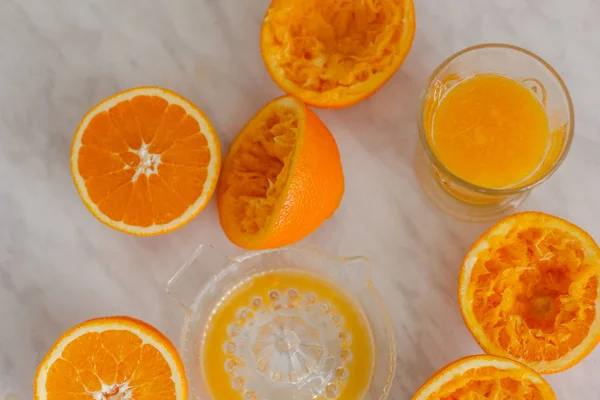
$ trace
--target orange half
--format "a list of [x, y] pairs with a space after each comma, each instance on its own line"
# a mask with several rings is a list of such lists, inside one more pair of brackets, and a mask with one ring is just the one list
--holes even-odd
[[300, 101], [292, 97], [287, 96], [273, 100], [261, 109], [242, 130], [233, 142], [224, 161], [217, 192], [217, 202], [220, 221], [225, 233], [234, 244], [246, 249], [262, 249], [280, 247], [299, 241], [320, 226], [322, 222], [331, 217], [340, 204], [344, 190], [344, 179], [339, 151], [332, 135], [316, 114]]
[[413, 0], [380, 0], [358, 1], [334, 0], [273, 0], [264, 18], [260, 40], [262, 56], [269, 74], [283, 91], [300, 99], [310, 105], [327, 108], [340, 108], [354, 104], [371, 95], [387, 82], [402, 64], [411, 47], [416, 27]]
[[212, 126], [204, 114], [189, 101], [169, 90], [155, 87], [139, 87], [116, 94], [97, 105], [84, 117], [75, 134], [71, 154], [71, 170], [76, 187], [83, 201], [93, 215], [108, 226], [127, 233], [138, 235], [152, 235], [169, 232], [187, 223], [205, 207], [214, 192], [218, 178], [221, 158], [219, 141]]
[[492, 400], [507, 400], [511, 399], [530, 400], [557, 400], [553, 390], [540, 374], [521, 364], [505, 358], [483, 355], [477, 355], [464, 358], [456, 361], [443, 368], [431, 377], [414, 395], [413, 400], [487, 399]]
[[580, 228], [560, 218], [537, 212], [524, 212], [507, 217], [494, 226], [475, 243], [464, 259], [459, 280], [459, 302], [462, 315], [469, 330], [486, 353], [514, 359], [542, 373], [559, 372], [576, 364], [591, 352], [600, 340], [600, 284], [600, 250], [592, 238]]
[[182, 362], [175, 348], [169, 340], [153, 327], [141, 321], [126, 317], [111, 317], [91, 320], [78, 325], [65, 333], [54, 345], [39, 365], [34, 380], [34, 400], [118, 400], [122, 399], [139, 400], [187, 400], [188, 394], [187, 383]]

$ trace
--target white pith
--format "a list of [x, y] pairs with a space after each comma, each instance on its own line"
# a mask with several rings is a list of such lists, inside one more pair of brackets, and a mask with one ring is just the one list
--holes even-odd
[[[135, 169], [135, 173], [131, 180], [133, 182], [137, 181], [140, 175], [143, 174], [148, 177], [154, 174], [158, 174], [158, 167], [161, 163], [160, 154], [156, 154], [148, 152], [149, 144], [143, 142], [140, 149], [136, 150], [130, 149], [130, 153], [131, 152], [137, 155], [140, 159], [140, 163]], [[125, 165], [124, 169], [129, 169], [129, 165]]]

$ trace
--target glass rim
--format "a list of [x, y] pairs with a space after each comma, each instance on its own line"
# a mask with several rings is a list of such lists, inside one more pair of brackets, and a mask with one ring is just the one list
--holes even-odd
[[[547, 62], [535, 53], [517, 46], [503, 43], [486, 43], [468, 47], [453, 54], [447, 58], [433, 71], [428, 80], [425, 89], [421, 95], [421, 101], [417, 124], [421, 144], [428, 157], [441, 172], [468, 189], [481, 194], [496, 195], [511, 195], [526, 192], [537, 186], [548, 179], [558, 168], [562, 163], [569, 152], [574, 133], [574, 108], [570, 94], [563, 80], [555, 69]], [[562, 90], [568, 106], [569, 123], [565, 141], [562, 147], [560, 155], [546, 173], [529, 184], [513, 188], [502, 189], [488, 188], [471, 183], [457, 176], [453, 173], [438, 159], [430, 145], [424, 127], [424, 117], [425, 103], [428, 91], [440, 71], [450, 63], [462, 55], [474, 51], [488, 48], [497, 48], [504, 49], [521, 53], [534, 59], [547, 69], [554, 76]]]

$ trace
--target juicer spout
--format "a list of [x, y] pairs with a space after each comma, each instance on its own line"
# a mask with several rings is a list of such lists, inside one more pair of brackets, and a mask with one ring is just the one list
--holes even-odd
[[167, 293], [175, 299], [182, 307], [188, 311], [192, 309], [194, 303], [202, 293], [200, 288], [206, 288], [211, 287], [210, 282], [215, 280], [228, 264], [228, 259], [220, 253], [211, 245], [200, 245], [191, 256], [169, 281], [167, 285]]

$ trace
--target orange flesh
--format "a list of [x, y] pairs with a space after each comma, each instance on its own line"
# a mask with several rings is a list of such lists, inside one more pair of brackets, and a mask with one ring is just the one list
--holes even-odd
[[113, 330], [100, 333], [87, 333], [74, 340], [66, 346], [61, 357], [49, 369], [46, 388], [48, 400], [95, 400], [94, 392], [102, 392], [107, 400], [119, 399], [127, 392], [131, 391], [131, 398], [137, 400], [164, 400], [175, 399], [175, 385], [172, 379], [172, 372], [167, 362], [155, 347], [143, 343], [139, 337], [129, 332]]
[[203, 350], [202, 362], [205, 382], [215, 400], [235, 400], [243, 398], [241, 394], [232, 388], [229, 375], [225, 368], [228, 357], [224, 354], [223, 349], [228, 336], [227, 327], [236, 321], [236, 316], [240, 308], [249, 307], [256, 296], [264, 298], [265, 305], [270, 302], [268, 293], [273, 290], [281, 292], [293, 288], [302, 293], [310, 292], [330, 303], [344, 319], [346, 330], [353, 339], [348, 348], [352, 353], [352, 361], [348, 368], [348, 377], [346, 386], [342, 388], [336, 398], [342, 400], [351, 400], [362, 398], [371, 381], [374, 363], [374, 353], [373, 342], [369, 326], [362, 314], [345, 294], [328, 282], [305, 273], [290, 271], [283, 271], [258, 275], [238, 287], [224, 298], [221, 304], [216, 309], [208, 324], [202, 346]]
[[308, 0], [302, 1], [276, 0], [271, 7], [266, 22], [276, 43], [276, 49], [266, 49], [276, 54], [278, 67], [284, 71], [285, 79], [306, 90], [319, 93], [338, 88], [342, 89], [367, 82], [375, 75], [392, 68], [403, 29], [402, 18], [403, 11], [398, 1], [386, 0], [370, 0], [357, 2], [338, 0]]
[[505, 188], [519, 186], [535, 173], [544, 159], [549, 143], [549, 122], [543, 106], [533, 92], [519, 82], [510, 78], [493, 74], [480, 74], [459, 83], [448, 91], [440, 101], [434, 115], [431, 141], [434, 151], [442, 164], [458, 177], [470, 183], [487, 188]]
[[428, 397], [428, 400], [445, 400], [478, 399], [509, 400], [515, 399], [528, 400], [544, 400], [543, 394], [538, 387], [529, 381], [523, 379], [523, 371], [519, 370], [502, 370], [492, 367], [482, 367], [469, 370], [443, 385], [438, 392]]
[[160, 97], [143, 95], [119, 103], [106, 112], [101, 112], [92, 119], [82, 136], [78, 162], [79, 173], [84, 180], [89, 196], [102, 212], [114, 221], [121, 221], [129, 225], [144, 227], [165, 224], [182, 215], [202, 194], [211, 157], [206, 139], [201, 132], [198, 122], [186, 113], [182, 107], [168, 103]]
[[473, 268], [467, 299], [470, 299], [475, 317], [492, 343], [507, 351], [513, 358], [529, 361], [556, 360], [581, 343], [586, 337], [595, 318], [595, 301], [598, 291], [597, 270], [586, 262], [580, 242], [569, 233], [552, 228], [541, 228], [531, 227], [520, 231], [515, 229], [509, 232], [506, 237], [495, 236], [490, 239], [491, 247], [480, 254]]
[[227, 209], [231, 214], [231, 219], [237, 221], [240, 234], [255, 234], [263, 230], [267, 226], [281, 196], [284, 191], [299, 133], [299, 123], [297, 112], [291, 108], [270, 107], [264, 117], [255, 119], [245, 128], [239, 143], [228, 157], [231, 161], [231, 169], [223, 183], [224, 196], [230, 204]]

